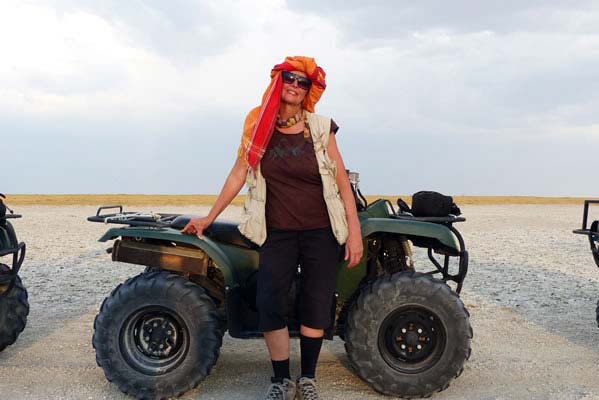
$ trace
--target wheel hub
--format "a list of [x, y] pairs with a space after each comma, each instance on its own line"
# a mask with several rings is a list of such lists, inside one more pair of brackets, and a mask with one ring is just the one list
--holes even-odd
[[383, 357], [390, 366], [402, 372], [411, 373], [420, 372], [430, 367], [440, 356], [444, 348], [445, 338], [445, 332], [439, 319], [430, 311], [423, 308], [414, 306], [415, 307], [403, 307], [396, 310], [385, 319], [379, 331], [379, 349]]
[[141, 321], [141, 328], [138, 332], [138, 343], [141, 350], [148, 356], [159, 358], [167, 357], [175, 350], [179, 335], [176, 323], [169, 318], [161, 317], [150, 317]]
[[162, 375], [176, 368], [185, 357], [189, 347], [189, 333], [187, 327], [181, 318], [172, 310], [158, 306], [152, 306], [138, 310], [131, 315], [123, 325], [120, 336], [120, 346], [122, 354], [131, 367], [147, 375]]
[[397, 327], [398, 334], [395, 338], [396, 345], [399, 349], [401, 353], [405, 353], [405, 357], [416, 357], [421, 354], [432, 341], [432, 336], [426, 327], [409, 322], [407, 326], [401, 325]]

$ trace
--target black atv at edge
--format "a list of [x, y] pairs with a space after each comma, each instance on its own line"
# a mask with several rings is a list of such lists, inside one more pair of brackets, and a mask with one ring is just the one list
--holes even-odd
[[[599, 241], [599, 220], [595, 220], [591, 223], [590, 227], [587, 227], [588, 223], [589, 206], [592, 204], [599, 204], [599, 200], [585, 200], [583, 212], [582, 225], [581, 229], [574, 229], [572, 233], [586, 235], [588, 239], [592, 256], [595, 263], [599, 268], [599, 248], [597, 244]], [[596, 320], [599, 327], [599, 300], [596, 309]]]
[[8, 346], [14, 343], [19, 335], [24, 330], [27, 320], [27, 316], [29, 312], [28, 295], [26, 290], [22, 283], [18, 274], [24, 260], [26, 248], [25, 243], [19, 243], [13, 226], [9, 220], [22, 217], [18, 214], [14, 214], [12, 210], [7, 207], [4, 202], [5, 196], [0, 193], [0, 258], [8, 257], [12, 257], [11, 266], [0, 262], [0, 352]]

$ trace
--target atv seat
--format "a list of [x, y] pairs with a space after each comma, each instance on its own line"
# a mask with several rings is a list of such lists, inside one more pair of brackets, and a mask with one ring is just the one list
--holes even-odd
[[[257, 249], [259, 246], [255, 244], [245, 237], [239, 232], [237, 223], [221, 221], [214, 221], [209, 227], [204, 230], [203, 234], [215, 241], [242, 247], [249, 249]], [[180, 215], [174, 219], [170, 225], [171, 228], [176, 229], [183, 229], [192, 218], [201, 217], [196, 215]]]

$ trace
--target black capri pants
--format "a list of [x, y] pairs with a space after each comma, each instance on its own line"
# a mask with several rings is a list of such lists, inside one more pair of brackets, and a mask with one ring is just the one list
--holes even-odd
[[259, 314], [259, 328], [263, 332], [281, 329], [287, 326], [288, 296], [299, 265], [301, 266], [302, 280], [299, 302], [299, 324], [315, 329], [326, 329], [330, 326], [332, 301], [336, 284], [336, 268], [339, 261], [340, 247], [330, 227], [307, 230], [290, 230], [268, 229], [267, 239], [260, 249], [260, 254], [256, 302]]

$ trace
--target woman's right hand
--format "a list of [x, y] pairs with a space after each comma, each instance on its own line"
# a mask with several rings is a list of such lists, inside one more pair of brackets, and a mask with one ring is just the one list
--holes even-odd
[[244, 158], [238, 157], [220, 193], [207, 216], [198, 218], [192, 218], [186, 226], [180, 231], [185, 234], [194, 234], [203, 239], [202, 233], [232, 201], [234, 197], [238, 194], [245, 181], [247, 174], [247, 167]]
[[199, 218], [192, 218], [189, 222], [181, 231], [182, 233], [187, 234], [194, 234], [198, 236], [198, 238], [203, 239], [203, 231], [213, 222], [207, 217], [201, 217]]

